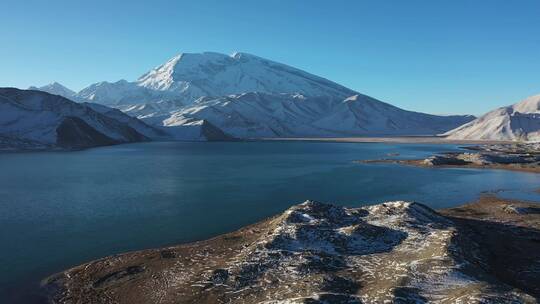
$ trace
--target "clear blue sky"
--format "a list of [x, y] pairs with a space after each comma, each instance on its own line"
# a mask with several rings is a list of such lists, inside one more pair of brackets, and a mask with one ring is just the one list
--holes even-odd
[[540, 92], [540, 1], [436, 1], [355, 1], [351, 0], [305, 1], [217, 1], [196, 0], [186, 1], [47, 1], [3, 0], [0, 12], [0, 86], [26, 87], [58, 81], [75, 90], [97, 81], [133, 80], [148, 70], [180, 52], [214, 51], [228, 53], [235, 51], [247, 52], [291, 65], [340, 83], [350, 88], [407, 109], [435, 113], [469, 113], [478, 114]]

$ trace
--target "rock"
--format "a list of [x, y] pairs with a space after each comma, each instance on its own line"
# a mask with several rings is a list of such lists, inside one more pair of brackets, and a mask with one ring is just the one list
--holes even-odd
[[[487, 246], [498, 246], [491, 233], [504, 233], [504, 241], [510, 235], [514, 247], [521, 234], [532, 240], [537, 238], [538, 232], [514, 234], [506, 224], [500, 227], [490, 222], [466, 220], [463, 224], [454, 218], [443, 216], [428, 207], [417, 203], [398, 201], [356, 208], [350, 208], [310, 201], [289, 208], [281, 214], [235, 232], [205, 241], [163, 249], [141, 251], [110, 257], [76, 267], [56, 276], [54, 281], [61, 290], [50, 297], [53, 303], [274, 303], [375, 303], [466, 302], [473, 298], [485, 303], [534, 303], [534, 297], [540, 296], [534, 287], [540, 278], [540, 273], [527, 273], [527, 281], [512, 281], [513, 272], [503, 281], [488, 271], [493, 263], [489, 250], [499, 250], [502, 258], [507, 254], [515, 254], [503, 246], [488, 250], [477, 249]], [[515, 270], [531, 265], [531, 261], [524, 259], [516, 262]], [[531, 250], [536, 250], [539, 244], [530, 242]], [[170, 251], [174, 251], [175, 255], [164, 254]], [[480, 232], [471, 229], [479, 226]], [[506, 214], [499, 206], [499, 212]]]
[[209, 281], [210, 281], [214, 284], [223, 284], [227, 281], [229, 277], [229, 273], [227, 269], [217, 269], [213, 271], [212, 272], [210, 278], [209, 276]]
[[513, 205], [506, 205], [503, 207], [503, 211], [510, 214], [524, 214], [526, 213], [524, 209]]
[[171, 259], [176, 257], [176, 255], [174, 251], [173, 250], [169, 250], [165, 249], [165, 250], [160, 251], [160, 254], [161, 258], [166, 259]]
[[456, 157], [448, 156], [435, 155], [428, 158], [423, 161], [423, 164], [430, 166], [434, 166], [453, 165], [463, 165], [468, 164], [468, 162], [462, 159]]
[[424, 165], [425, 166], [459, 166], [482, 167], [488, 168], [495, 167], [498, 169], [506, 169], [530, 171], [537, 172], [540, 168], [540, 154], [538, 148], [539, 144], [533, 143], [534, 144], [490, 145], [486, 145], [470, 147], [465, 147], [466, 149], [478, 151], [474, 153], [459, 153], [451, 152], [440, 155], [435, 155], [420, 161], [402, 160], [399, 162]]

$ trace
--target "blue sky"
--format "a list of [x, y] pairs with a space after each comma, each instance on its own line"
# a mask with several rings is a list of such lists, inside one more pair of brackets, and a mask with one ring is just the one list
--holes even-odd
[[26, 87], [58, 81], [75, 90], [97, 81], [133, 80], [148, 70], [180, 52], [216, 51], [226, 53], [237, 51], [247, 52], [297, 67], [337, 82], [365, 94], [407, 109], [433, 113], [467, 113], [478, 114], [540, 92], [540, 1], [432, 1], [292, 1], [212, 1], [202, 0], [180, 1], [45, 1], [3, 0], [0, 12], [0, 86]]

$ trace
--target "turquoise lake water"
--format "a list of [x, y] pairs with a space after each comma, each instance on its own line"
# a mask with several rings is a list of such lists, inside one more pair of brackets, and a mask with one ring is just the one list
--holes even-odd
[[390, 164], [358, 164], [353, 160], [385, 158], [388, 153], [399, 153], [400, 159], [425, 157], [437, 152], [454, 151], [461, 149], [454, 145], [293, 142], [248, 142], [218, 143], [155, 142], [99, 148], [75, 152], [0, 154], [0, 303], [20, 303], [39, 302], [38, 285], [41, 279], [53, 273], [89, 260], [121, 252], [174, 244], [202, 239], [233, 230], [282, 211], [292, 205], [310, 199], [351, 206], [356, 206], [392, 200], [414, 200], [438, 209], [475, 200], [483, 192], [494, 192], [505, 197], [540, 201], [540, 194], [533, 191], [540, 187], [540, 174], [514, 172], [497, 170], [420, 168]]

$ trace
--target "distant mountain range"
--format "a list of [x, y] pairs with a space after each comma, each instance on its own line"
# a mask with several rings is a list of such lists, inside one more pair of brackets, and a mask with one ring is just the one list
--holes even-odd
[[316, 137], [368, 135], [432, 135], [448, 131], [474, 119], [471, 115], [439, 116], [407, 111], [367, 96], [328, 80], [289, 66], [249, 54], [239, 53], [228, 55], [207, 52], [198, 54], [181, 54], [146, 73], [133, 82], [122, 80], [115, 82], [102, 82], [93, 84], [76, 93], [57, 83], [37, 89], [70, 98], [78, 102], [90, 102], [118, 108], [128, 114], [156, 127], [164, 127], [175, 139], [185, 139], [185, 127], [197, 125], [207, 126], [216, 132], [241, 138], [284, 137]]
[[540, 141], [540, 95], [535, 95], [512, 105], [495, 109], [472, 121], [457, 128], [443, 134], [451, 139], [497, 140], [524, 141]]
[[[170, 139], [171, 135], [164, 130], [150, 126], [138, 119], [127, 115], [119, 110], [92, 103], [77, 103], [61, 96], [35, 90], [21, 90], [13, 88], [0, 88], [0, 150], [36, 150], [60, 148], [65, 149], [76, 149], [107, 145], [144, 141], [156, 139]], [[183, 134], [183, 138], [187, 140], [205, 140], [228, 139], [230, 138], [214, 127], [205, 123], [195, 121], [179, 128], [178, 132]]]
[[355, 95], [342, 99], [325, 96], [310, 97], [298, 94], [274, 94], [255, 92], [246, 93], [215, 98], [202, 97], [189, 105], [176, 108], [156, 108], [154, 103], [119, 107], [126, 112], [150, 123], [172, 126], [180, 125], [187, 119], [201, 119], [210, 122], [231, 135], [241, 138], [287, 137], [315, 137], [369, 135], [435, 134], [474, 119], [469, 116], [438, 116], [406, 111], [363, 95]]
[[69, 89], [61, 84], [57, 82], [53, 82], [53, 83], [44, 86], [38, 87], [32, 86], [27, 89], [32, 90], [37, 90], [64, 97], [70, 99], [74, 99], [77, 93], [76, 92]]

